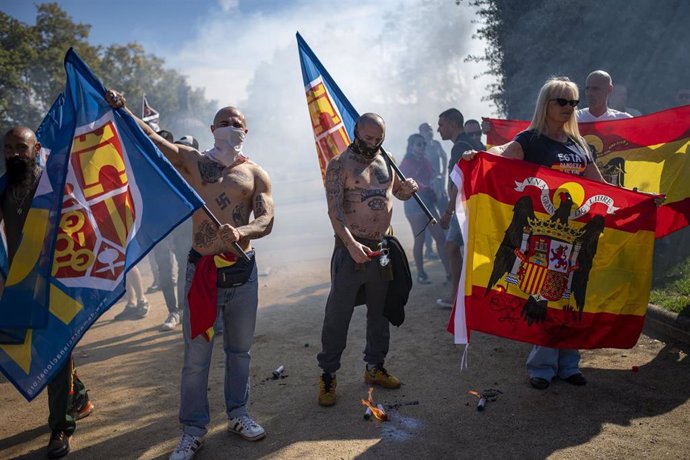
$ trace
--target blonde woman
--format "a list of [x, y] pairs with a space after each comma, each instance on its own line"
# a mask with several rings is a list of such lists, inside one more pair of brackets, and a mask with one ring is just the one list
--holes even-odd
[[[532, 122], [526, 131], [521, 132], [509, 143], [491, 148], [489, 152], [503, 157], [528, 161], [563, 172], [581, 176], [597, 181], [605, 182], [591, 155], [587, 144], [579, 133], [575, 112], [575, 109], [579, 102], [578, 86], [566, 77], [553, 77], [546, 81], [539, 94]], [[578, 350], [570, 349], [557, 349], [535, 345], [526, 361], [530, 384], [535, 388], [542, 390], [547, 388], [554, 376], [574, 385], [586, 385], [586, 380], [579, 369], [580, 354]], [[477, 153], [473, 151], [463, 153], [463, 159], [471, 159]]]

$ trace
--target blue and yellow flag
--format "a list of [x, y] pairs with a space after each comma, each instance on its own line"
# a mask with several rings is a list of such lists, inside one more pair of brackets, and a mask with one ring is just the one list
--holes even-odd
[[37, 137], [49, 155], [24, 226], [23, 238], [10, 266], [6, 287], [0, 303], [0, 329], [25, 330], [23, 343], [15, 345], [0, 345], [0, 369], [29, 401], [39, 394], [57, 371], [68, 361], [71, 351], [91, 325], [124, 293], [125, 275], [152, 247], [203, 203], [138, 126], [135, 120], [123, 110], [113, 110], [104, 99], [106, 89], [71, 48], [64, 57], [67, 80], [65, 93], [53, 106], [37, 132]]
[[325, 174], [328, 161], [346, 149], [354, 137], [354, 127], [359, 115], [336, 84], [302, 37], [296, 33], [298, 48], [309, 113], [313, 130], [322, 177], [325, 183]]

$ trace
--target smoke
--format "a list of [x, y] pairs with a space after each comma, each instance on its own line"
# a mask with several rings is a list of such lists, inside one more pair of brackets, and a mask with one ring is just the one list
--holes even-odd
[[[458, 107], [468, 119], [494, 114], [494, 109], [482, 101], [489, 81], [486, 77], [477, 78], [485, 69], [472, 62], [465, 62], [467, 55], [481, 53], [485, 45], [472, 37], [476, 29], [474, 9], [446, 0], [400, 0], [317, 2], [306, 0], [281, 4], [270, 8], [249, 9], [249, 2], [220, 1], [218, 9], [192, 35], [186, 46], [165, 58], [169, 64], [186, 74], [192, 87], [205, 87], [207, 97], [219, 100], [219, 106], [236, 105], [245, 112], [249, 130], [244, 151], [267, 170], [272, 177], [277, 208], [275, 235], [290, 221], [313, 222], [309, 229], [333, 237], [326, 213], [325, 200], [306, 103], [296, 44], [295, 33], [299, 31], [359, 112], [378, 112], [387, 122], [385, 147], [400, 160], [404, 151], [406, 138], [424, 121], [435, 126], [439, 112], [451, 107]], [[300, 203], [302, 215], [285, 216], [280, 211]], [[401, 205], [395, 212], [407, 228]], [[314, 214], [305, 216], [308, 209]]]

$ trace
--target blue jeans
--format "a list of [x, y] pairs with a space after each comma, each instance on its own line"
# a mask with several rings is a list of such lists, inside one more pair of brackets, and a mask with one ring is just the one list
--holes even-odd
[[[245, 284], [236, 288], [218, 289], [217, 298], [218, 309], [222, 314], [224, 326], [223, 347], [225, 354], [225, 375], [224, 394], [228, 418], [246, 415], [249, 391], [250, 348], [252, 344], [255, 329], [258, 300], [258, 289], [257, 270], [255, 265], [252, 275]], [[209, 371], [214, 339], [207, 341], [203, 334], [192, 340], [191, 335], [188, 295], [195, 270], [195, 265], [188, 262], [186, 274], [186, 289], [183, 319], [183, 332], [185, 347], [181, 383], [181, 396], [179, 418], [184, 433], [196, 436], [204, 436], [207, 432], [207, 426], [210, 420], [207, 392]]]
[[526, 364], [529, 377], [535, 377], [544, 379], [550, 382], [556, 376], [562, 379], [565, 379], [573, 375], [580, 373], [579, 367], [580, 355], [579, 351], [574, 349], [558, 349], [540, 346], [534, 346], [529, 355]]

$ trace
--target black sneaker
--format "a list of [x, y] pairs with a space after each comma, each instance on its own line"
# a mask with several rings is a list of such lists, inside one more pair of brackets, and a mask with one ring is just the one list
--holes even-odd
[[113, 319], [116, 321], [131, 319], [135, 316], [136, 306], [135, 304], [131, 303], [127, 303], [123, 311], [116, 315]]
[[47, 447], [47, 454], [48, 458], [52, 459], [64, 457], [69, 453], [70, 449], [69, 438], [64, 431], [56, 430], [57, 431], [52, 431], [49, 443]]
[[160, 286], [156, 284], [152, 284], [145, 292], [145, 294], [151, 294], [161, 290]]
[[143, 300], [145, 301], [139, 301], [134, 309], [133, 318], [134, 319], [141, 319], [147, 316], [149, 312], [149, 304], [147, 300]]
[[581, 373], [577, 373], [575, 374], [570, 376], [564, 379], [567, 383], [578, 386], [582, 386], [586, 385], [587, 381], [585, 377]]
[[545, 379], [538, 377], [530, 377], [529, 381], [532, 387], [539, 390], [544, 390], [548, 388], [550, 384], [550, 382]]

